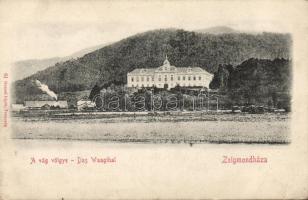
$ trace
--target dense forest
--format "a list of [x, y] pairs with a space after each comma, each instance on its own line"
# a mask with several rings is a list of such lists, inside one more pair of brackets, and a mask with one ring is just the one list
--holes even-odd
[[[220, 70], [226, 71], [226, 69], [220, 69], [218, 65], [230, 65], [235, 66], [241, 64], [237, 70], [247, 65], [251, 66], [244, 61], [252, 58], [272, 60], [276, 58], [281, 58], [290, 59], [290, 54], [291, 38], [289, 34], [264, 33], [260, 34], [231, 33], [218, 35], [192, 32], [174, 29], [165, 29], [141, 33], [104, 47], [88, 54], [80, 58], [67, 61], [48, 68], [24, 79], [14, 82], [15, 98], [20, 101], [26, 100], [28, 96], [40, 94], [40, 90], [36, 89], [33, 80], [37, 79], [49, 86], [49, 88], [57, 93], [79, 91], [92, 89], [95, 84], [100, 86], [112, 83], [119, 85], [126, 83], [126, 74], [136, 68], [152, 68], [160, 66], [164, 59], [164, 55], [168, 55], [170, 63], [178, 67], [197, 66], [214, 73]], [[246, 84], [245, 79], [237, 84]], [[233, 81], [228, 79], [222, 81]], [[235, 85], [230, 88], [235, 88]]]
[[210, 89], [218, 89], [219, 94], [225, 95], [230, 103], [234, 105], [249, 105], [254, 104], [265, 105], [271, 107], [285, 108], [286, 110], [290, 110], [291, 84], [291, 60], [281, 59], [276, 59], [272, 60], [264, 59], [249, 59], [237, 66], [227, 65], [220, 65], [210, 85]]

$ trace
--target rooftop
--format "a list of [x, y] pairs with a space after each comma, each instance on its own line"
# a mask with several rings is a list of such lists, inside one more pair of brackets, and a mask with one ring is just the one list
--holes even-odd
[[156, 72], [163, 71], [166, 66], [169, 69], [166, 71], [170, 71], [170, 72], [174, 71], [178, 73], [197, 73], [206, 72], [209, 74], [211, 74], [207, 72], [207, 71], [199, 67], [177, 67], [170, 65], [170, 63], [168, 60], [167, 55], [166, 58], [162, 66], [155, 68], [137, 68], [130, 72], [128, 73], [131, 75], [144, 75], [153, 74]]

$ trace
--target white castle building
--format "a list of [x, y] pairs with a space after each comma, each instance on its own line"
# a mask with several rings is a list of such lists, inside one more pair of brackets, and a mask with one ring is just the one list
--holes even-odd
[[159, 68], [145, 69], [143, 68], [135, 69], [127, 74], [127, 87], [135, 87], [139, 88], [144, 87], [150, 87], [155, 86], [158, 88], [162, 88], [167, 87], [168, 89], [173, 88], [177, 85], [184, 87], [188, 87], [199, 86], [209, 88], [209, 85], [213, 78], [213, 74], [211, 74], [203, 69], [199, 67], [177, 67], [170, 65], [167, 56], [162, 66], [158, 67]]

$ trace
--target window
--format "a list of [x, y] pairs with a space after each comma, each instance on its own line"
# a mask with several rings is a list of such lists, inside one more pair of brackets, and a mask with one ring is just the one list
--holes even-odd
[[147, 82], [149, 82], [149, 77], [147, 75]]
[[183, 76], [182, 79], [185, 80], [185, 76]]
[[[139, 77], [137, 77], [136, 81], [139, 82]], [[137, 84], [137, 86], [138, 86], [138, 85]]]
[[193, 78], [194, 82], [196, 79], [195, 75]]
[[132, 87], [134, 87], [134, 84], [132, 84]]
[[180, 76], [178, 76], [178, 81], [180, 81]]
[[164, 80], [167, 81], [167, 76], [166, 74]]
[[189, 75], [188, 78], [189, 82], [191, 79], [191, 77]]
[[161, 75], [159, 75], [158, 80], [159, 81], [161, 81]]
[[154, 81], [154, 76], [152, 76], [152, 81]]
[[201, 76], [199, 76], [199, 80], [201, 80]]
[[134, 77], [132, 77], [131, 80], [131, 82], [134, 82]]
[[171, 81], [173, 81], [173, 75], [171, 75]]
[[144, 77], [141, 77], [141, 82], [145, 81], [144, 80]]

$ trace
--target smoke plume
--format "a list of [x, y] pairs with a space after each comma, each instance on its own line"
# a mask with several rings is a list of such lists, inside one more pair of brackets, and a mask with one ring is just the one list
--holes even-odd
[[49, 89], [47, 85], [43, 84], [38, 80], [35, 80], [35, 83], [37, 87], [45, 93], [54, 98], [56, 99], [54, 100], [57, 100], [57, 96], [54, 92]]

